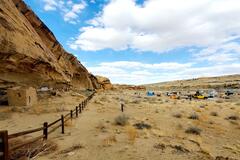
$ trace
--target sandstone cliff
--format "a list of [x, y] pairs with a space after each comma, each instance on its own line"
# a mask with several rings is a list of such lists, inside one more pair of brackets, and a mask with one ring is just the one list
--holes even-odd
[[96, 77], [90, 74], [84, 66], [71, 54], [65, 51], [53, 34], [48, 28], [22, 0], [1, 0], [0, 5], [0, 82], [7, 84], [22, 84], [35, 86], [48, 85], [56, 87], [57, 86], [68, 85], [79, 88], [98, 88], [102, 85], [98, 84]]

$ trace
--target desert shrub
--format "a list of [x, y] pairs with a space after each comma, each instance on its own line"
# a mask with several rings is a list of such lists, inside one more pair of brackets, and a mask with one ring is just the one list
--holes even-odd
[[107, 98], [106, 97], [102, 97], [101, 96], [100, 101], [105, 102], [107, 101]]
[[178, 129], [182, 129], [183, 128], [182, 124], [177, 124], [176, 128]]
[[134, 104], [139, 104], [140, 102], [140, 100], [134, 100], [130, 102]]
[[[52, 141], [45, 142], [43, 141], [37, 141], [35, 142], [30, 144], [13, 151], [10, 155], [10, 159], [32, 159], [36, 158], [36, 157], [40, 152], [41, 154], [42, 155], [46, 155], [55, 152], [58, 148], [57, 144]], [[25, 140], [23, 139], [16, 139], [12, 141], [11, 140], [10, 146], [14, 146], [19, 144], [24, 143]]]
[[165, 144], [158, 143], [153, 145], [154, 148], [163, 150], [167, 147], [166, 146]]
[[200, 135], [202, 131], [201, 129], [197, 127], [191, 126], [192, 127], [188, 127], [185, 131], [186, 133], [191, 134]]
[[182, 114], [180, 113], [175, 113], [174, 112], [173, 117], [178, 118], [182, 118]]
[[128, 119], [130, 119], [125, 115], [124, 114], [117, 116], [115, 119], [115, 124], [117, 125], [124, 126], [128, 123]]
[[216, 112], [211, 112], [210, 115], [213, 116], [218, 116], [218, 113]]
[[225, 118], [228, 120], [238, 120], [240, 118], [236, 115], [231, 115]]
[[98, 129], [102, 132], [107, 132], [107, 128], [103, 122], [101, 120], [96, 127]]
[[143, 128], [150, 129], [151, 127], [152, 126], [143, 122], [139, 122], [141, 123], [137, 123], [133, 125], [135, 128], [140, 129], [145, 129]]
[[98, 100], [94, 100], [94, 103], [97, 104], [103, 105], [103, 103], [102, 102]]
[[174, 148], [176, 152], [179, 153], [186, 153], [191, 152], [189, 150], [180, 145], [170, 145], [171, 148], [172, 146], [173, 150]]
[[199, 119], [199, 117], [196, 113], [192, 113], [188, 118], [190, 119], [197, 120]]
[[199, 107], [201, 108], [205, 108], [205, 105], [200, 105]]

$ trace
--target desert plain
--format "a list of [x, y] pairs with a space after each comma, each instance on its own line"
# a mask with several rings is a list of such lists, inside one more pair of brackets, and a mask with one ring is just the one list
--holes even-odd
[[[112, 90], [106, 90], [96, 93], [82, 113], [78, 117], [71, 120], [66, 124], [65, 134], [61, 134], [60, 128], [49, 136], [48, 143], [46, 148], [31, 158], [32, 159], [44, 160], [48, 159], [57, 160], [63, 159], [68, 160], [97, 160], [113, 159], [124, 160], [128, 159], [153, 160], [165, 159], [167, 160], [178, 159], [183, 160], [188, 159], [195, 160], [202, 159], [211, 160], [240, 159], [240, 95], [233, 95], [228, 99], [216, 98], [203, 100], [191, 99], [171, 99], [163, 94], [160, 96], [147, 96], [146, 91], [140, 90], [116, 89]], [[41, 126], [44, 121], [51, 122], [55, 120], [62, 114], [67, 113], [82, 100], [87, 94], [69, 91], [67, 92], [62, 92], [55, 96], [51, 95], [40, 97], [38, 105], [30, 107], [1, 107], [1, 113], [0, 124], [1, 128], [6, 129], [11, 133], [34, 128]], [[37, 134], [31, 136], [24, 136], [21, 141], [32, 138]], [[124, 104], [124, 112], [121, 111], [121, 104]], [[29, 146], [29, 150], [34, 149]], [[23, 156], [21, 159], [28, 158]]]

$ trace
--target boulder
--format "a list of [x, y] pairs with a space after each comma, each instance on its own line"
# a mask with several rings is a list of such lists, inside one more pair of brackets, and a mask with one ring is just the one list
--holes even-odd
[[101, 76], [96, 76], [97, 80], [97, 81], [101, 86], [101, 88], [106, 89], [112, 89], [113, 87], [113, 86], [108, 78]]

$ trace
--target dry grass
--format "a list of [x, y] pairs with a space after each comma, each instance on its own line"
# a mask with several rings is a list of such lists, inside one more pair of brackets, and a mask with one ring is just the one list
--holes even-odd
[[[32, 143], [14, 151], [14, 152], [11, 153], [10, 158], [11, 159], [33, 159], [41, 155], [46, 155], [52, 153], [57, 150], [58, 147], [56, 143], [53, 142], [48, 140], [47, 142], [39, 140], [39, 141]], [[14, 146], [18, 144], [20, 144], [24, 142], [24, 139], [16, 139], [13, 141], [11, 141], [10, 146]]]
[[185, 130], [186, 133], [191, 134], [200, 135], [202, 130], [200, 128], [193, 126], [189, 127]]
[[219, 103], [223, 103], [224, 101], [220, 99], [221, 100], [217, 100], [214, 102]]
[[68, 127], [72, 127], [75, 126], [75, 122], [74, 121], [70, 119], [71, 120], [65, 121], [64, 125]]
[[178, 118], [182, 118], [182, 114], [180, 113], [175, 113], [174, 112], [173, 117]]
[[157, 143], [158, 144], [154, 144], [153, 146], [155, 149], [159, 149], [163, 150], [167, 147], [166, 146], [165, 144]]
[[107, 99], [104, 95], [104, 97], [102, 97], [101, 96], [100, 101], [105, 102], [107, 101]]
[[0, 114], [0, 121], [3, 121], [11, 118], [12, 114], [11, 113], [3, 112], [1, 113]]
[[98, 129], [99, 129], [100, 132], [107, 132], [107, 128], [104, 123], [105, 122], [100, 121], [96, 127]]
[[138, 133], [136, 129], [134, 127], [130, 126], [129, 125], [126, 129], [126, 130], [128, 137], [129, 141], [133, 144], [134, 143], [136, 138], [138, 137]]
[[199, 117], [196, 113], [192, 113], [188, 118], [190, 119], [197, 120], [199, 119]]
[[111, 146], [113, 144], [117, 142], [116, 136], [115, 135], [111, 135], [109, 136], [104, 139], [103, 140], [103, 146], [108, 147], [106, 146]]
[[60, 151], [59, 154], [66, 154], [70, 152], [72, 152], [76, 150], [78, 150], [84, 148], [84, 146], [80, 144], [75, 144], [70, 147], [66, 149]]
[[236, 115], [231, 115], [225, 118], [228, 120], [239, 120], [240, 118]]
[[140, 104], [140, 100], [134, 100], [129, 103], [137, 104]]
[[68, 111], [65, 107], [61, 106], [56, 108], [56, 112], [61, 112]]
[[128, 125], [128, 120], [129, 118], [124, 114], [120, 115], [115, 118], [115, 123], [116, 125], [125, 126], [127, 123]]
[[213, 116], [218, 116], [218, 113], [216, 112], [211, 112], [210, 115]]
[[98, 100], [94, 100], [94, 103], [97, 104], [103, 105], [103, 103]]

